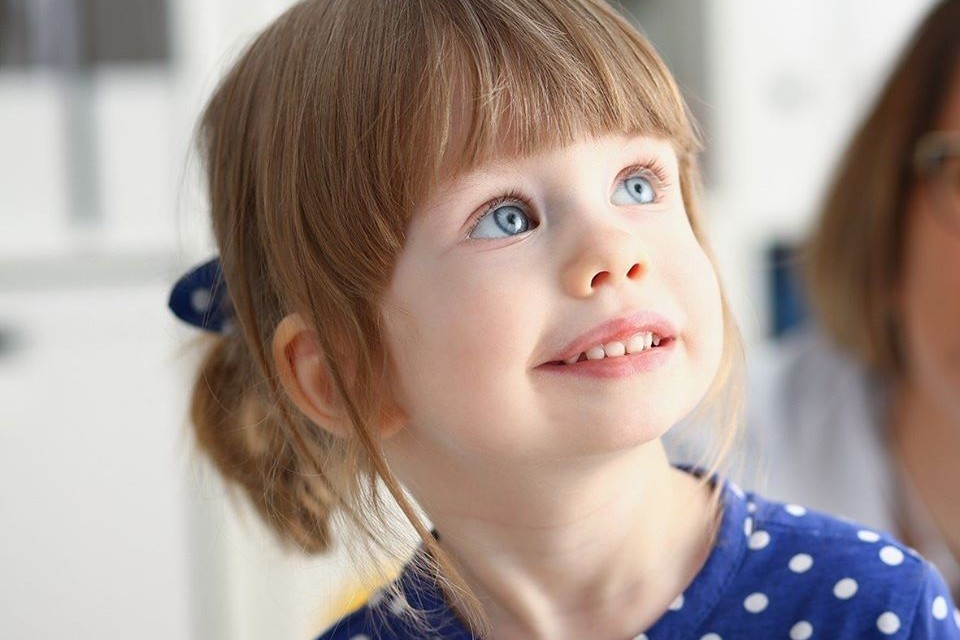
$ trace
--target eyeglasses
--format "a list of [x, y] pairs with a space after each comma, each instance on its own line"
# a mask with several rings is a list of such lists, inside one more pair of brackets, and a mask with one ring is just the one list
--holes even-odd
[[913, 165], [917, 175], [926, 180], [932, 205], [937, 215], [948, 229], [960, 235], [960, 131], [936, 131], [923, 135], [916, 145], [913, 157]]

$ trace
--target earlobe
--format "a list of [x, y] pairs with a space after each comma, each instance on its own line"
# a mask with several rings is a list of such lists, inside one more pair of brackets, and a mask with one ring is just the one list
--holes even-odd
[[312, 422], [339, 437], [346, 437], [349, 432], [341, 411], [339, 411], [332, 381], [323, 361], [323, 355], [315, 330], [297, 313], [287, 316], [281, 321], [274, 333], [272, 344], [272, 356], [283, 388], [292, 401]]

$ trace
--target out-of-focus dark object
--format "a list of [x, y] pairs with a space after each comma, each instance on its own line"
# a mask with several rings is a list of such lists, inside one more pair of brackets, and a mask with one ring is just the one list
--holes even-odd
[[17, 345], [16, 344], [17, 340], [14, 330], [8, 326], [0, 324], [0, 358], [3, 358], [12, 353]]
[[171, 54], [168, 0], [0, 0], [0, 71], [13, 70], [30, 74], [53, 72], [58, 78], [61, 91], [65, 155], [67, 171], [67, 198], [71, 225], [92, 227], [102, 223], [103, 213], [98, 145], [95, 71], [127, 65], [170, 67]]
[[802, 324], [809, 315], [808, 306], [803, 289], [802, 272], [798, 250], [792, 243], [777, 241], [767, 250], [768, 276], [768, 285], [772, 302], [770, 324], [771, 337], [780, 338], [794, 328]]
[[0, 0], [0, 67], [27, 68], [40, 66], [86, 69], [102, 64], [165, 62], [170, 58], [169, 13], [167, 0]]

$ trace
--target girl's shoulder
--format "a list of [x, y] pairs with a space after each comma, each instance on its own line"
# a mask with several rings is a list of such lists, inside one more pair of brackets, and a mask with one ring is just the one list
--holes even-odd
[[906, 638], [960, 638], [960, 616], [938, 571], [921, 556], [886, 533], [800, 506], [768, 500], [754, 493], [745, 493], [729, 482], [725, 508], [727, 515], [737, 512], [742, 520], [742, 544], [726, 543], [738, 551], [737, 569], [731, 572], [724, 594], [705, 623], [709, 628], [712, 620], [719, 637], [741, 637], [743, 628], [756, 628], [757, 637]]

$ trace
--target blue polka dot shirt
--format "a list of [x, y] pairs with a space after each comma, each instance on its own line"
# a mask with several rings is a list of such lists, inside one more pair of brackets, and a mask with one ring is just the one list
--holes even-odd
[[[960, 639], [960, 615], [936, 569], [916, 553], [885, 534], [794, 505], [770, 502], [752, 493], [745, 493], [732, 482], [724, 482], [722, 493], [723, 516], [715, 545], [698, 575], [649, 629], [638, 629], [632, 640], [837, 639]], [[317, 640], [399, 640], [433, 638], [465, 640], [474, 638], [444, 601], [441, 591], [410, 563], [398, 579], [403, 598], [394, 597], [384, 590], [374, 595], [368, 603], [336, 623]], [[423, 613], [431, 633], [410, 624], [407, 612], [414, 607]]]

